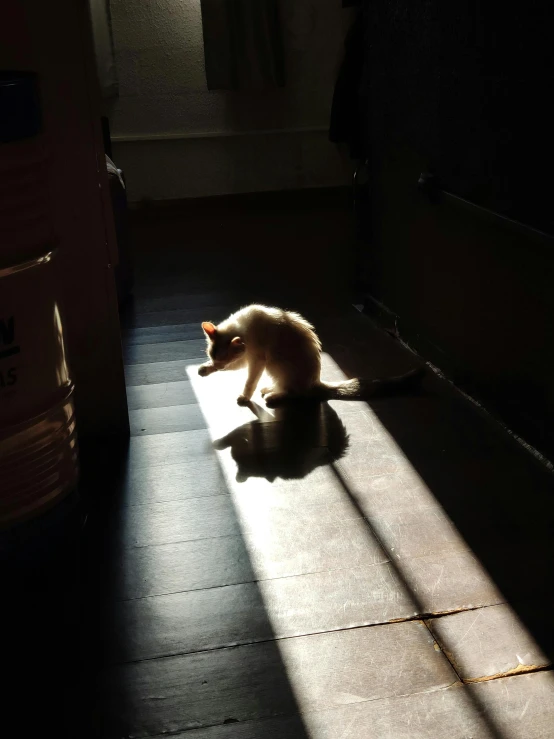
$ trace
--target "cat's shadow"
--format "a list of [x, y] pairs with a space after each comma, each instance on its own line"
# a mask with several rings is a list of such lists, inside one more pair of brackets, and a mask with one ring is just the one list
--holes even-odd
[[262, 407], [254, 403], [249, 404], [257, 418], [236, 428], [228, 434], [214, 442], [214, 447], [219, 450], [230, 448], [232, 456], [237, 465], [236, 481], [243, 482], [252, 477], [265, 478], [272, 483], [276, 478], [289, 479], [301, 479], [318, 467], [335, 461], [342, 457], [348, 448], [349, 438], [345, 427], [335, 411], [326, 403], [305, 401], [280, 408], [273, 417]]

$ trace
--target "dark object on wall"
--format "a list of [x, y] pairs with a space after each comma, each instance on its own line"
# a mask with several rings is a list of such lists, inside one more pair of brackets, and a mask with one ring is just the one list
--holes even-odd
[[281, 25], [277, 0], [201, 0], [201, 5], [207, 85], [209, 90], [258, 90], [283, 86], [285, 82], [284, 56]]
[[329, 137], [331, 142], [348, 144], [352, 159], [364, 159], [366, 154], [365, 113], [366, 104], [363, 96], [361, 87], [364, 64], [364, 33], [363, 14], [359, 11], [346, 37], [344, 57], [339, 72], [334, 92], [331, 112]]

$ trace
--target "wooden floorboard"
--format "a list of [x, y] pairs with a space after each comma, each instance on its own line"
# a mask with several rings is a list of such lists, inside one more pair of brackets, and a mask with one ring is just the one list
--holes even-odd
[[209, 453], [186, 461], [179, 461], [178, 457], [164, 465], [162, 470], [159, 465], [141, 466], [134, 464], [132, 458], [125, 471], [120, 486], [120, 504], [132, 506], [178, 500], [183, 501], [190, 498], [228, 494], [229, 488], [217, 458]]
[[129, 410], [149, 409], [196, 404], [197, 400], [194, 390], [188, 379], [169, 382], [127, 387], [127, 397]]
[[164, 342], [177, 341], [197, 340], [203, 338], [203, 334], [200, 323], [195, 323], [137, 328], [127, 331], [124, 340], [125, 345], [166, 343]]
[[163, 474], [162, 467], [183, 462], [193, 462], [198, 459], [203, 460], [213, 456], [213, 444], [212, 439], [208, 431], [204, 429], [131, 438], [127, 458], [128, 468], [132, 470], [142, 470], [158, 468], [158, 473]]
[[115, 522], [120, 533], [121, 542], [124, 547], [139, 547], [217, 537], [224, 537], [238, 534], [240, 530], [232, 500], [229, 495], [219, 495], [168, 501], [142, 505], [137, 505], [123, 509], [119, 520]]
[[161, 342], [154, 344], [131, 344], [123, 347], [123, 356], [125, 363], [130, 365], [137, 364], [146, 364], [154, 362], [166, 362], [178, 360], [188, 360], [205, 356], [205, 352], [206, 344], [204, 339], [199, 338], [194, 340]]
[[204, 353], [191, 359], [182, 359], [160, 362], [145, 363], [125, 366], [125, 372], [127, 388], [139, 387], [154, 384], [160, 384], [183, 381], [187, 379], [187, 369], [201, 364], [206, 361], [206, 354]]
[[429, 626], [439, 644], [457, 644], [458, 648], [452, 658], [457, 673], [466, 683], [484, 677], [491, 678], [517, 670], [523, 672], [550, 665], [550, 660], [541, 650], [522, 625], [517, 616], [509, 606], [502, 604], [496, 606], [458, 613], [441, 619], [430, 619]]
[[233, 311], [233, 306], [221, 306], [219, 303], [211, 306], [201, 307], [181, 308], [167, 309], [148, 312], [139, 312], [127, 315], [124, 319], [124, 324], [130, 329], [138, 329], [143, 328], [168, 326], [183, 324], [197, 324], [199, 328], [203, 321], [210, 320], [219, 322], [228, 316]]
[[[209, 292], [205, 287], [197, 286], [196, 291], [183, 291], [182, 286], [177, 283], [171, 284], [166, 275], [161, 277], [158, 292], [154, 287], [150, 287], [143, 295], [139, 294], [134, 297], [134, 309], [137, 314], [149, 314], [161, 311], [176, 310], [204, 311], [207, 320], [215, 319], [220, 320], [233, 310], [233, 306], [240, 307], [237, 303], [238, 298], [236, 293], [220, 290]], [[201, 273], [198, 273], [199, 283], [202, 277]], [[187, 276], [187, 284], [190, 284], [190, 276]]]
[[457, 682], [457, 677], [442, 653], [433, 648], [433, 639], [424, 625], [417, 622], [334, 632], [226, 649], [129, 663], [108, 671], [105, 688], [109, 722], [124, 734], [153, 735], [220, 724], [230, 720], [242, 721], [297, 713], [299, 705], [304, 711], [326, 710], [339, 702], [356, 703], [445, 688]]
[[[291, 716], [239, 722], [176, 734], [176, 739], [300, 739], [312, 738], [325, 739], [374, 737], [378, 739], [405, 737], [411, 739], [454, 737], [478, 739], [492, 739], [518, 737], [541, 739], [548, 736], [554, 717], [551, 702], [552, 681], [550, 673], [538, 673], [522, 678], [514, 677], [462, 687], [458, 684], [441, 690], [359, 703], [351, 703], [316, 712], [304, 711], [303, 717]], [[532, 704], [536, 710], [530, 718], [527, 712]]]
[[179, 405], [143, 408], [129, 411], [129, 419], [131, 436], [136, 436], [198, 430], [207, 428], [207, 422], [199, 405], [190, 403], [185, 405]]
[[[191, 591], [130, 600], [118, 605], [118, 618], [113, 622], [111, 655], [114, 661], [132, 661], [245, 644], [275, 638], [284, 638], [386, 623], [392, 620], [415, 618], [419, 611], [407, 589], [387, 564], [351, 569], [341, 569]], [[217, 548], [219, 542], [211, 541], [212, 547]]]
[[217, 541], [211, 538], [127, 549], [124, 557], [116, 563], [115, 583], [114, 592], [118, 598], [124, 600], [213, 588], [254, 581], [256, 577], [249, 554], [242, 536], [238, 535], [218, 537]]

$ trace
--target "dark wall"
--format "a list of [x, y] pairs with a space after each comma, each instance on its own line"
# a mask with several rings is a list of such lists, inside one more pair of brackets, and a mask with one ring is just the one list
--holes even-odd
[[[430, 0], [414, 3], [404, 0], [373, 0], [365, 6], [366, 76], [369, 96], [368, 137], [370, 149], [372, 236], [367, 253], [371, 295], [398, 317], [400, 330], [428, 357], [537, 446], [554, 454], [554, 434], [549, 427], [554, 416], [554, 300], [552, 286], [554, 235], [550, 97], [553, 79], [552, 30], [554, 13], [548, 4], [533, 0], [521, 5], [522, 10], [499, 12], [494, 3]], [[424, 191], [417, 184], [422, 172], [433, 173], [432, 187]]]

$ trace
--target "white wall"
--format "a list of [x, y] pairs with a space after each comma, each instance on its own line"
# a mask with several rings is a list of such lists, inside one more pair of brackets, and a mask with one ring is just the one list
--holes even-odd
[[113, 109], [111, 119], [115, 163], [125, 170], [130, 200], [179, 198], [254, 191], [334, 185], [349, 182], [350, 164], [328, 140], [329, 111], [345, 32], [351, 17], [338, 0], [281, 0], [288, 80], [285, 88], [254, 94], [208, 91], [205, 82], [200, 0], [110, 0], [120, 96]]

